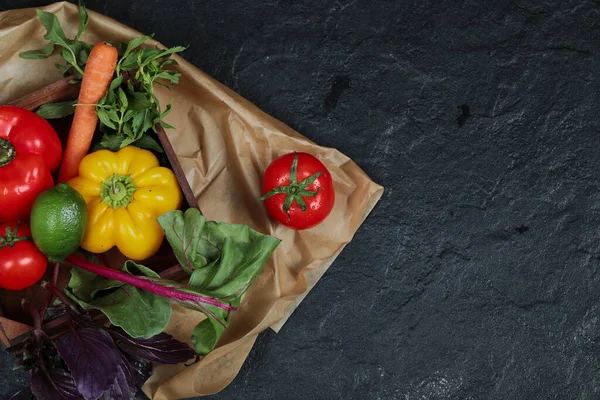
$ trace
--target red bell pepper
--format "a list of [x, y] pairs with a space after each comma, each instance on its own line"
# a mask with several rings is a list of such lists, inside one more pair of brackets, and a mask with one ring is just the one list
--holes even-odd
[[0, 222], [28, 219], [34, 201], [38, 194], [54, 185], [52, 174], [59, 165], [62, 153], [62, 146], [57, 134], [49, 122], [32, 112], [21, 108], [10, 106], [0, 106]]

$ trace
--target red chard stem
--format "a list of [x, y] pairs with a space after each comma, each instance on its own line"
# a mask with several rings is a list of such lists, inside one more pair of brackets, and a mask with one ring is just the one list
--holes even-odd
[[136, 276], [93, 263], [83, 258], [71, 255], [66, 260], [77, 267], [100, 276], [122, 282], [165, 298], [174, 300], [183, 304], [194, 304], [199, 306], [206, 305], [210, 305], [224, 310], [229, 312], [235, 310], [236, 308], [227, 303], [222, 302], [214, 298], [184, 291], [158, 283], [151, 278]]

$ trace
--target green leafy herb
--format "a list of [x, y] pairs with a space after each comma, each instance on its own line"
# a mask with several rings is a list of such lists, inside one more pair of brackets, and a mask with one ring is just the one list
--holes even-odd
[[211, 316], [200, 322], [194, 329], [192, 333], [192, 343], [199, 354], [203, 355], [207, 354], [215, 348], [226, 327], [226, 326], [220, 323], [219, 319], [228, 321], [228, 317], [222, 309], [214, 309], [210, 311], [218, 318]]
[[138, 147], [153, 150], [158, 153], [162, 153], [164, 152], [160, 144], [154, 137], [149, 134], [145, 134], [139, 139], [132, 143], [134, 145]]
[[169, 303], [155, 303], [160, 299], [164, 301], [171, 300], [185, 307], [202, 312], [207, 316], [193, 331], [192, 339], [198, 354], [206, 354], [214, 348], [229, 323], [230, 313], [239, 307], [241, 298], [262, 270], [264, 265], [280, 242], [277, 238], [258, 233], [247, 226], [206, 221], [197, 209], [192, 208], [185, 212], [171, 211], [158, 218], [159, 222], [180, 263], [191, 275], [188, 285], [161, 279], [154, 273], [146, 268], [128, 260], [121, 272], [92, 263], [78, 257], [71, 256], [66, 259], [84, 271], [72, 269], [72, 277], [66, 292], [72, 298], [82, 307], [99, 309], [107, 315], [113, 324], [119, 326], [133, 337], [148, 337], [154, 335], [167, 324], [170, 311]]
[[49, 43], [42, 48], [38, 50], [34, 50], [26, 51], [19, 53], [20, 57], [24, 59], [44, 59], [50, 57], [54, 51], [55, 47], [54, 43]]
[[[168, 300], [155, 294], [115, 280], [108, 280], [80, 269], [74, 268], [69, 285], [65, 292], [69, 297], [85, 309], [95, 308], [101, 311], [108, 317], [112, 324], [120, 327], [132, 337], [149, 338], [162, 332], [166, 326], [170, 318], [172, 310]], [[124, 271], [135, 275], [153, 278], [160, 278], [155, 272], [143, 266], [128, 261], [123, 268]]]
[[[113, 146], [119, 142], [119, 148], [135, 143], [153, 149], [157, 143], [153, 140], [141, 139], [151, 130], [156, 132], [155, 126], [159, 124], [168, 129], [175, 129], [163, 120], [172, 109], [170, 102], [163, 111], [154, 92], [154, 84], [160, 84], [168, 87], [165, 82], [175, 86], [179, 81], [180, 73], [165, 67], [177, 64], [175, 60], [165, 58], [186, 48], [179, 46], [164, 50], [144, 47], [139, 48], [150, 37], [146, 36], [131, 40], [117, 64], [116, 71], [117, 75], [103, 99], [98, 103], [97, 112], [113, 110], [112, 118], [109, 114], [102, 116], [100, 129], [109, 136], [111, 132], [104, 128], [110, 128], [117, 137], [110, 140], [106, 138], [102, 142]], [[129, 71], [135, 70], [134, 78], [130, 78]], [[123, 75], [129, 77], [125, 86]], [[135, 111], [126, 115], [123, 110]]]
[[[154, 84], [168, 87], [179, 83], [180, 73], [172, 69], [178, 63], [170, 56], [186, 49], [180, 46], [164, 49], [143, 46], [152, 36], [141, 36], [133, 39], [127, 43], [114, 43], [120, 54], [116, 67], [115, 76], [104, 97], [94, 106], [100, 121], [99, 128], [103, 135], [102, 140], [94, 145], [94, 149], [109, 149], [115, 151], [132, 144], [158, 152], [163, 151], [159, 143], [151, 134], [155, 133], [158, 125], [168, 129], [175, 129], [163, 120], [171, 110], [170, 102], [163, 110], [154, 91]], [[77, 33], [73, 39], [67, 38], [56, 15], [49, 12], [37, 10], [38, 17], [47, 31], [44, 37], [50, 42], [41, 49], [22, 52], [21, 57], [31, 59], [48, 58], [58, 46], [65, 64], [57, 63], [56, 67], [66, 76], [73, 73], [76, 77], [73, 83], [80, 83], [92, 46], [79, 40], [88, 24], [89, 16], [83, 3], [79, 0], [79, 23]], [[68, 115], [71, 109], [67, 103], [58, 103], [44, 108], [39, 113], [48, 118], [58, 118]]]
[[36, 112], [37, 114], [46, 119], [53, 119], [62, 118], [71, 115], [76, 111], [74, 106], [76, 102], [74, 99], [69, 101], [53, 103], [48, 103], [41, 106]]
[[86, 8], [81, 0], [80, 0], [78, 4], [79, 8], [79, 23], [77, 35], [75, 36], [75, 40], [79, 39], [79, 38], [82, 34], [87, 26], [89, 21], [89, 16], [87, 12]]
[[[79, 63], [86, 59], [92, 47], [86, 43], [76, 40], [71, 40], [66, 37], [58, 19], [53, 13], [37, 10], [38, 17], [48, 33], [43, 37], [55, 45], [62, 46], [61, 55], [70, 67], [64, 72], [66, 73], [73, 69], [79, 76], [83, 76], [83, 71], [84, 67]], [[87, 15], [87, 12], [80, 12], [80, 19], [82, 15]], [[85, 26], [87, 22], [79, 24]]]
[[74, 39], [68, 39], [65, 34], [57, 17], [53, 13], [37, 10], [38, 16], [42, 24], [46, 29], [46, 35], [43, 37], [50, 42], [41, 49], [22, 52], [19, 56], [25, 59], [41, 59], [48, 58], [54, 51], [57, 46], [62, 48], [60, 53], [66, 62], [66, 65], [56, 64], [57, 68], [66, 75], [75, 74], [81, 79], [87, 59], [92, 46], [84, 42], [78, 40], [88, 23], [89, 18], [86, 9], [80, 1], [79, 8], [79, 27], [78, 32]]
[[52, 55], [57, 45], [62, 48], [61, 55], [67, 63], [66, 65], [56, 64], [57, 68], [66, 75], [75, 74], [81, 79], [87, 59], [92, 46], [84, 42], [78, 40], [87, 26], [89, 18], [86, 8], [80, 0], [79, 5], [79, 22], [78, 31], [74, 39], [68, 39], [65, 34], [57, 17], [53, 13], [37, 10], [37, 14], [42, 24], [46, 28], [47, 34], [43, 37], [50, 42], [41, 49], [21, 52], [20, 57], [26, 59], [44, 59]]
[[[242, 296], [262, 270], [263, 266], [280, 242], [277, 238], [258, 233], [246, 225], [221, 223], [206, 220], [196, 208], [190, 208], [184, 213], [180, 211], [171, 211], [158, 218], [159, 223], [165, 232], [166, 237], [183, 269], [191, 274], [189, 286], [211, 297], [228, 300], [233, 307], [238, 307]], [[208, 306], [206, 310], [200, 310], [209, 317], [195, 328], [192, 339], [197, 350], [202, 355], [213, 349], [229, 321], [229, 315], [222, 309]]]

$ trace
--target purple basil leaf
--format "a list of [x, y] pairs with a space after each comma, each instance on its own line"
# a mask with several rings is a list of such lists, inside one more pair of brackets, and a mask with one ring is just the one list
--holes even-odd
[[173, 338], [169, 335], [163, 332], [148, 339], [138, 338], [132, 338], [119, 328], [110, 327], [109, 331], [119, 348], [131, 356], [144, 359], [148, 361], [166, 364], [176, 364], [185, 362], [197, 356], [196, 352], [187, 345]]
[[55, 368], [49, 368], [43, 363], [40, 368], [36, 368], [32, 373], [30, 387], [32, 392], [37, 400], [83, 400], [83, 398], [76, 388], [74, 379], [66, 370]]
[[84, 311], [78, 312], [72, 311], [71, 316], [73, 320], [79, 327], [84, 328], [101, 329], [103, 327], [96, 323], [89, 314]]
[[89, 328], [83, 328], [67, 333], [56, 346], [59, 353], [66, 363], [74, 378], [79, 392], [87, 399], [98, 399], [104, 392], [110, 388], [116, 377], [121, 356], [112, 339], [104, 330]]
[[134, 381], [133, 371], [131, 365], [124, 355], [121, 355], [121, 362], [118, 367], [118, 371], [115, 380], [109, 390], [104, 393], [102, 399], [105, 400], [130, 400], [135, 397], [136, 389]]

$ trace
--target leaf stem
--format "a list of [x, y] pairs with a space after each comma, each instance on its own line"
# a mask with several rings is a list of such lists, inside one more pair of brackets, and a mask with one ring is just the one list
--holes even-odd
[[191, 303], [200, 305], [204, 304], [213, 306], [229, 312], [238, 309], [229, 304], [222, 302], [217, 299], [210, 297], [175, 289], [158, 283], [153, 282], [151, 278], [140, 277], [95, 264], [80, 257], [70, 255], [66, 260], [77, 267], [109, 279], [113, 279], [169, 299], [175, 300], [183, 304], [187, 304]]
[[[79, 312], [77, 305], [75, 304], [57, 288], [57, 287], [52, 284], [48, 282], [43, 282], [42, 285], [43, 288], [49, 291], [61, 301], [64, 305], [73, 310], [77, 312]], [[67, 312], [69, 311], [68, 309]]]
[[21, 303], [22, 307], [30, 313], [33, 319], [34, 327], [35, 330], [41, 330], [42, 328], [42, 322], [40, 314], [38, 310], [34, 307], [32, 305], [28, 300], [22, 299]]
[[76, 69], [76, 71], [80, 73], [82, 77], [84, 75], [84, 71], [76, 64], [78, 63], [74, 63], [70, 64]]
[[[45, 301], [44, 305], [40, 313], [42, 321], [48, 308], [54, 296], [54, 292], [51, 292], [47, 297]], [[53, 285], [55, 286], [57, 285], [59, 273], [60, 263], [56, 263], [54, 264], [53, 275]]]

